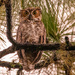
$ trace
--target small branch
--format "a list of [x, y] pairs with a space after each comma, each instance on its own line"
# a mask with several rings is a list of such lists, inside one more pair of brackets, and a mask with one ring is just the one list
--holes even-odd
[[35, 65], [35, 69], [41, 69], [39, 68], [49, 67], [47, 66], [51, 64], [50, 59], [48, 59], [48, 60], [40, 62], [41, 63], [38, 63]]
[[75, 50], [75, 46], [71, 46], [66, 50], [69, 51]]
[[14, 68], [22, 69], [22, 66], [18, 63], [8, 62], [4, 61], [0, 61], [0, 65], [1, 67]]
[[2, 0], [0, 0], [0, 5], [1, 7], [4, 3], [4, 1]]
[[66, 46], [65, 47], [66, 50], [75, 50], [75, 46], [71, 46], [73, 45], [69, 42], [69, 37], [66, 36], [65, 39]]
[[[21, 70], [23, 69], [22, 65], [18, 63], [8, 62], [4, 61], [0, 61], [0, 66], [2, 67], [6, 67], [11, 69], [12, 68], [16, 69], [17, 68]], [[50, 64], [50, 60], [45, 61], [47, 62], [43, 61], [35, 65], [34, 69], [39, 69], [45, 67], [46, 67]]]
[[10, 53], [13, 53], [15, 51], [15, 47], [12, 46], [8, 47], [9, 48], [2, 50], [4, 51], [0, 51], [0, 58]]

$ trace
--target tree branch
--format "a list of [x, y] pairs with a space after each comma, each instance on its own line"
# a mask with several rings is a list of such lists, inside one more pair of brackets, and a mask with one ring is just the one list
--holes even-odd
[[[2, 67], [15, 68], [22, 69], [24, 68], [20, 65], [22, 64], [11, 62], [0, 61], [0, 66]], [[2, 51], [0, 51], [0, 58], [7, 54], [12, 53], [17, 50], [15, 48], [14, 46], [10, 46], [10, 47]], [[51, 65], [50, 59], [47, 59], [46, 62], [44, 61], [41, 62], [36, 64], [34, 68], [35, 69], [39, 69], [45, 67], [47, 67], [50, 63]], [[73, 49], [75, 49], [75, 46], [70, 46], [70, 47], [71, 51]], [[69, 51], [70, 51], [70, 50], [66, 50]], [[50, 43], [50, 45], [51, 45], [51, 44]], [[49, 46], [48, 45], [48, 47], [49, 47]], [[71, 49], [71, 47], [72, 47], [72, 48]], [[54, 50], [55, 50], [55, 49], [54, 48]], [[51, 50], [50, 49], [50, 51], [51, 51]], [[53, 50], [52, 49], [52, 51], [53, 51]]]
[[11, 34], [12, 28], [12, 22], [11, 9], [11, 0], [6, 0], [5, 2], [6, 14], [7, 27], [7, 37], [12, 44], [15, 45], [16, 45], [17, 42], [12, 38], [12, 32]]
[[14, 68], [22, 69], [22, 68], [21, 64], [17, 63], [9, 62], [4, 61], [0, 61], [0, 65], [1, 67]]
[[58, 44], [25, 44], [25, 46], [19, 47], [20, 46], [14, 47], [16, 46], [11, 46], [6, 49], [5, 49], [2, 51], [0, 51], [0, 58], [10, 53], [13, 53], [18, 50], [23, 48], [24, 49], [26, 50], [24, 51], [28, 51], [32, 50], [32, 51], [36, 49], [37, 50], [45, 51], [43, 50], [47, 51], [45, 50], [51, 50], [49, 51], [54, 50], [55, 50], [59, 49], [60, 45]]
[[[2, 67], [6, 67], [11, 69], [12, 68], [16, 69], [16, 68], [20, 69], [24, 69], [23, 68], [21, 64], [12, 62], [0, 61], [0, 66]], [[50, 64], [50, 60], [48, 59], [45, 63], [45, 61], [40, 62], [35, 65], [34, 69], [39, 69], [45, 67], [46, 67]]]
[[[13, 46], [7, 47], [9, 48], [2, 50], [4, 51], [0, 51], [0, 58], [10, 53], [13, 53], [18, 50], [24, 48], [26, 50], [24, 51], [28, 51], [32, 50], [32, 51], [36, 49], [36, 50], [43, 51], [48, 51], [46, 50], [52, 51], [56, 50], [61, 49], [63, 49], [63, 47], [61, 48], [62, 44], [63, 43], [60, 44], [56, 43], [58, 44], [55, 43], [53, 44], [24, 44], [26, 45], [22, 47], [16, 46], [18, 47]], [[66, 46], [64, 46], [64, 48], [66, 51], [71, 51], [75, 50], [75, 46], [69, 46], [67, 49]]]
[[47, 61], [43, 61], [34, 65], [36, 66], [33, 68], [38, 69], [46, 67], [49, 67], [47, 66], [51, 64], [50, 59], [45, 60]]
[[4, 5], [4, 1], [2, 0], [0, 0], [0, 6]]
[[15, 47], [11, 46], [9, 47], [8, 48], [1, 51], [0, 52], [0, 58], [10, 53], [13, 53], [15, 51]]

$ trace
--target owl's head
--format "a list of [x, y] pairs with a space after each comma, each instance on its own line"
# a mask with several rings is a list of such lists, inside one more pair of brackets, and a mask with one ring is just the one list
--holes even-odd
[[20, 11], [20, 22], [22, 22], [26, 20], [33, 20], [37, 21], [41, 20], [42, 17], [41, 10], [39, 7], [31, 7], [33, 8], [28, 8]]

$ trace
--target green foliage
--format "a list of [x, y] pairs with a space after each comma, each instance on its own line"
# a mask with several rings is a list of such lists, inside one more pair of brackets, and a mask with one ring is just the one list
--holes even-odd
[[[75, 16], [72, 17], [72, 15], [74, 15], [75, 12], [73, 12], [73, 14], [72, 13], [70, 13], [71, 15], [69, 15], [69, 18], [67, 14], [67, 18], [64, 20], [63, 16], [64, 17], [64, 15], [66, 12], [62, 11], [60, 12], [60, 8], [59, 7], [62, 5], [63, 8], [62, 8], [63, 10], [67, 10], [63, 7], [66, 6], [67, 3], [64, 4], [64, 2], [62, 3], [61, 2], [60, 3], [58, 1], [57, 8], [55, 8], [56, 5], [54, 5], [54, 3], [50, 1], [50, 3], [48, 2], [48, 0], [46, 0], [47, 8], [46, 7], [43, 7], [43, 9], [42, 8], [43, 22], [44, 22], [46, 29], [47, 32], [47, 36], [49, 39], [57, 42], [61, 42], [62, 40], [61, 40], [63, 36], [66, 36], [66, 35], [75, 35], [72, 30], [71, 32], [67, 32], [67, 31], [70, 31], [71, 29], [75, 27], [75, 22], [72, 22], [72, 20], [71, 19], [73, 19], [73, 21]], [[60, 13], [62, 14], [59, 16]], [[58, 19], [61, 18], [60, 20]], [[67, 6], [66, 8], [68, 8]], [[70, 11], [72, 10], [70, 9]], [[60, 23], [60, 21], [62, 22]], [[67, 24], [65, 24], [67, 22]], [[60, 17], [58, 18], [58, 17]], [[59, 4], [60, 4], [60, 5]], [[62, 13], [61, 13], [62, 12]], [[65, 15], [66, 16], [66, 15]]]
[[55, 41], [59, 42], [60, 38], [60, 34], [59, 33], [58, 34], [59, 30], [56, 18], [55, 19], [55, 15], [50, 12], [47, 13], [45, 8], [42, 12], [43, 18], [42, 19], [45, 25], [47, 33], [47, 37], [51, 40], [51, 38], [54, 42]]

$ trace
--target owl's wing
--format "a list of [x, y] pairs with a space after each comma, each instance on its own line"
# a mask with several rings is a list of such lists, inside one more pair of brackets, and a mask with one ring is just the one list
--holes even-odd
[[[23, 36], [24, 30], [23, 32], [24, 28], [22, 24], [20, 24], [17, 31], [17, 37], [16, 38], [17, 42], [22, 43], [26, 42], [25, 41], [24, 37], [26, 36], [24, 34]], [[22, 63], [27, 62], [26, 58], [25, 51], [24, 49], [21, 49], [17, 51], [17, 53], [19, 57], [19, 62]]]
[[[19, 26], [17, 31], [17, 35], [16, 40], [17, 42], [22, 43], [23, 39], [22, 40], [23, 35], [22, 37], [23, 27]], [[25, 53], [24, 49], [20, 49], [22, 50], [18, 50], [17, 53], [20, 59], [22, 59], [24, 57], [25, 60], [25, 55], [24, 51]]]
[[43, 38], [44, 42], [42, 43], [46, 44], [46, 29], [44, 27], [44, 34], [43, 32], [44, 36], [44, 40]]
[[[43, 31], [41, 36], [39, 36], [39, 43], [42, 44], [46, 44], [46, 31], [45, 27], [43, 27]], [[36, 57], [32, 63], [33, 64], [39, 61], [41, 57], [42, 53], [42, 51], [40, 51], [38, 52]], [[43, 23], [43, 25], [44, 25], [44, 24]]]
[[46, 44], [46, 30], [43, 23], [41, 24], [44, 26], [41, 27], [42, 31], [42, 33], [39, 37], [39, 43], [44, 44]]
[[[17, 31], [16, 40], [17, 42], [21, 43], [22, 36], [22, 32], [20, 30], [20, 26]], [[18, 50], [17, 53], [20, 59], [21, 58], [22, 58], [21, 50]]]
[[43, 35], [41, 37], [41, 44], [44, 43], [42, 44], [46, 44], [46, 30], [44, 28], [43, 32]]

